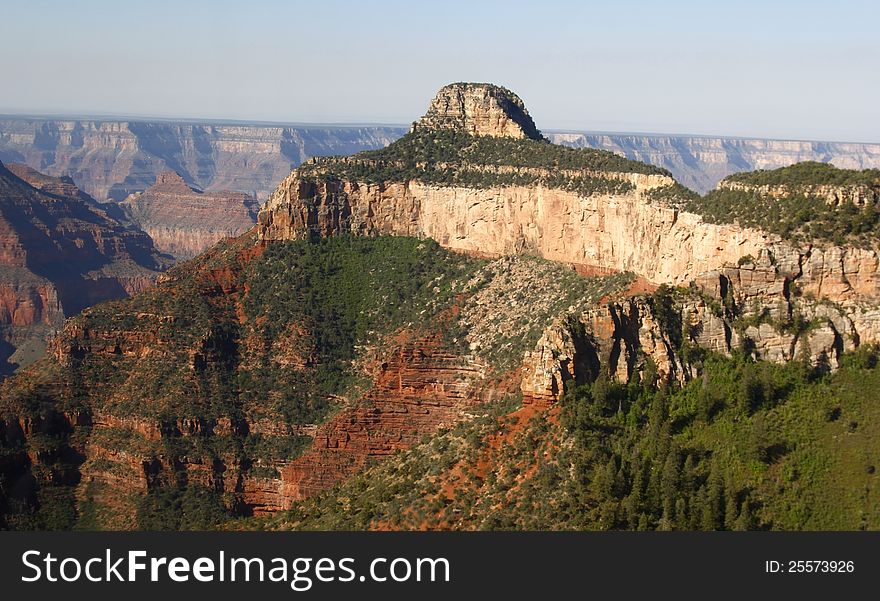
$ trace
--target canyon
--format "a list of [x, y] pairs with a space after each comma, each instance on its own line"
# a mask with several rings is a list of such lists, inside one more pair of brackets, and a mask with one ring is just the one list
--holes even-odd
[[[263, 202], [290, 170], [313, 156], [344, 155], [382, 147], [406, 134], [406, 126], [303, 126], [101, 119], [59, 119], [4, 116], [0, 120], [0, 160], [9, 163], [17, 162], [54, 176], [70, 176], [83, 191], [100, 200], [112, 199], [119, 201], [152, 185], [159, 174], [169, 170], [179, 173], [187, 183], [204, 190], [229, 190], [243, 192]], [[544, 133], [552, 142], [573, 147], [609, 150], [627, 158], [668, 169], [678, 182], [702, 194], [714, 188], [725, 177], [736, 172], [776, 168], [803, 161], [829, 162], [843, 169], [880, 168], [880, 144], [784, 140], [688, 135], [578, 132], [553, 130]]]
[[[700, 378], [706, 354], [783, 364], [797, 361], [823, 375], [839, 369], [845, 353], [880, 341], [877, 246], [792, 240], [757, 228], [715, 222], [682, 207], [698, 201], [665, 170], [600, 150], [562, 147], [545, 140], [517, 95], [496, 85], [458, 83], [442, 88], [409, 133], [387, 147], [348, 158], [311, 158], [284, 178], [260, 210], [255, 227], [162, 274], [157, 286], [128, 299], [90, 308], [66, 324], [43, 360], [9, 379], [0, 391], [5, 507], [19, 503], [40, 515], [40, 497], [53, 490], [80, 523], [99, 528], [146, 528], [165, 496], [201, 491], [234, 516], [272, 513], [323, 494], [377, 464], [467, 420], [487, 405], [518, 399], [532, 420], [551, 415], [578, 386], [600, 381], [675, 387]], [[183, 189], [188, 179], [164, 175], [159, 185]], [[821, 189], [836, 199], [853, 198], [852, 189]], [[859, 197], [870, 208], [880, 181]], [[5, 510], [12, 523], [31, 514]]]
[[224, 191], [202, 191], [189, 186], [180, 175], [174, 172], [164, 172], [158, 176], [155, 184], [144, 191], [133, 193], [119, 204], [130, 221], [149, 235], [158, 250], [180, 260], [194, 257], [224, 238], [237, 236], [254, 225], [258, 208], [255, 200], [243, 193]]
[[168, 262], [157, 252], [148, 236], [124, 221], [120, 221], [93, 199], [79, 190], [70, 179], [49, 177], [22, 165], [5, 166], [0, 162], [0, 214], [2, 218], [2, 277], [0, 283], [3, 306], [0, 322], [3, 332], [2, 373], [6, 376], [20, 364], [28, 364], [39, 358], [48, 338], [62, 326], [64, 318], [75, 314], [92, 304], [137, 293], [149, 286]]
[[191, 123], [167, 121], [28, 118], [0, 118], [0, 161], [22, 163], [51, 176], [69, 176], [85, 192], [97, 199], [122, 201], [130, 194], [143, 191], [154, 184], [158, 175], [166, 171], [175, 171], [189, 184], [206, 191], [225, 190], [243, 192], [261, 201], [290, 170], [311, 156], [352, 153], [384, 146], [404, 133], [406, 129], [389, 126], [346, 126]]

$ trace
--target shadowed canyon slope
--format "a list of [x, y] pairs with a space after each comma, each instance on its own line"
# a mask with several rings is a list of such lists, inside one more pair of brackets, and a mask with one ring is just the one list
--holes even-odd
[[[156, 287], [132, 298], [94, 307], [68, 323], [45, 359], [11, 378], [0, 390], [3, 518], [13, 527], [203, 527], [229, 516], [264, 514], [318, 497], [339, 512], [371, 501], [334, 486], [370, 487], [358, 474], [389, 461], [401, 494], [431, 484], [423, 497], [437, 516], [448, 504], [461, 513], [454, 492], [477, 478], [493, 487], [487, 467], [516, 432], [532, 435], [522, 452], [542, 451], [543, 463], [524, 464], [500, 486], [510, 492], [532, 474], [552, 477], [542, 466], [575, 443], [557, 428], [561, 419], [601, 441], [629, 426], [654, 428], [646, 441], [663, 447], [659, 467], [645, 462], [641, 477], [662, 473], [665, 463], [699, 466], [692, 496], [666, 499], [678, 516], [700, 516], [690, 505], [704, 498], [719, 466], [703, 448], [670, 449], [675, 420], [712, 420], [724, 407], [726, 395], [670, 406], [667, 390], [703, 380], [708, 392], [716, 362], [741, 361], [741, 370], [795, 368], [817, 376], [840, 370], [849, 352], [880, 340], [877, 232], [878, 174], [813, 165], [728, 179], [718, 192], [699, 198], [661, 169], [599, 150], [566, 148], [544, 140], [518, 96], [496, 85], [459, 83], [442, 88], [411, 132], [386, 148], [344, 157], [311, 159], [285, 178], [261, 210], [255, 229], [167, 272]], [[635, 470], [612, 455], [600, 457], [608, 486], [595, 479], [602, 496], [637, 487]], [[638, 527], [645, 512], [616, 499], [591, 525]], [[370, 527], [473, 527], [462, 523], [413, 512], [394, 522], [372, 523], [365, 508]], [[736, 421], [782, 397], [769, 383], [743, 378], [755, 400]], [[488, 412], [517, 409], [518, 420], [452, 435]], [[750, 524], [747, 484], [734, 489], [728, 519]], [[432, 439], [441, 447], [428, 472], [405, 461]], [[789, 451], [769, 438], [754, 444], [762, 467]], [[588, 394], [572, 418], [572, 395]], [[662, 527], [658, 509], [645, 527]], [[726, 524], [707, 513], [706, 527]], [[555, 474], [574, 474], [575, 462]]]
[[127, 217], [151, 237], [157, 249], [178, 259], [187, 259], [196, 256], [224, 238], [238, 236], [254, 225], [258, 208], [256, 200], [243, 193], [225, 191], [205, 192], [192, 188], [175, 172], [166, 172], [159, 175], [155, 184], [143, 192], [133, 194], [120, 203]]
[[150, 238], [126, 222], [117, 220], [100, 204], [79, 190], [69, 178], [51, 178], [22, 165], [0, 166], [0, 214], [2, 218], [2, 278], [3, 310], [0, 316], [4, 333], [3, 372], [7, 374], [19, 363], [27, 363], [39, 356], [39, 350], [50, 333], [61, 326], [64, 317], [74, 315], [89, 305], [139, 292], [151, 284], [166, 262], [154, 248]]

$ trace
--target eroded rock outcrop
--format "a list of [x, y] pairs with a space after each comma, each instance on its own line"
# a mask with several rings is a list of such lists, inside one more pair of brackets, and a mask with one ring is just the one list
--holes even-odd
[[541, 139], [541, 133], [536, 127], [523, 102], [518, 96], [509, 90], [497, 85], [481, 83], [455, 83], [443, 87], [433, 99], [426, 114], [418, 121], [413, 124], [413, 131], [424, 129], [450, 129], [474, 135], [499, 136], [503, 137]]
[[155, 184], [143, 192], [132, 194], [120, 204], [128, 218], [151, 237], [157, 249], [178, 259], [187, 259], [195, 256], [224, 238], [236, 236], [251, 228], [255, 222], [258, 206], [256, 200], [244, 193], [224, 191], [201, 191], [190, 186], [176, 172], [165, 172], [158, 175]]
[[[432, 238], [449, 249], [491, 256], [530, 253], [555, 261], [613, 271], [630, 271], [654, 283], [692, 287], [725, 311], [708, 312], [696, 296], [679, 309], [679, 322], [690, 322], [693, 344], [725, 354], [744, 345], [764, 360], [790, 361], [803, 351], [813, 364], [835, 368], [840, 352], [861, 343], [879, 341], [874, 307], [880, 299], [878, 252], [876, 248], [795, 243], [766, 232], [733, 224], [713, 223], [677, 207], [675, 182], [666, 174], [640, 172], [636, 165], [600, 165], [573, 169], [556, 157], [557, 168], [536, 172], [534, 156], [546, 155], [522, 129], [508, 135], [505, 124], [521, 116], [521, 104], [497, 104], [485, 87], [452, 86], [442, 89], [410, 136], [429, 131], [450, 131], [472, 136], [473, 142], [459, 142], [463, 149], [480, 144], [480, 138], [509, 136], [522, 140], [517, 163], [486, 150], [494, 162], [483, 167], [431, 161], [444, 153], [426, 153], [412, 165], [397, 162], [385, 180], [359, 176], [370, 163], [380, 173], [397, 154], [315, 163], [292, 173], [272, 196], [259, 215], [259, 235], [266, 241], [349, 233], [361, 235], [399, 235]], [[669, 342], [669, 327], [656, 324], [650, 303], [630, 301], [625, 305], [608, 305], [603, 315], [583, 315], [576, 321], [596, 339], [589, 364], [601, 364], [620, 379], [628, 379], [635, 368], [635, 352], [651, 358], [662, 378], [684, 380], [688, 370], [676, 355], [679, 346]], [[536, 398], [558, 398], [566, 379], [578, 381], [585, 350], [573, 330], [558, 326], [546, 332], [547, 340], [526, 360], [535, 366], [522, 388]], [[875, 188], [817, 185], [807, 191], [832, 203], [876, 203]], [[562, 184], [549, 176], [590, 178], [590, 186]], [[616, 187], [602, 187], [596, 181], [624, 183]], [[416, 149], [432, 141], [413, 138]], [[507, 110], [508, 122], [495, 114]]]
[[469, 407], [504, 394], [504, 386], [486, 387], [487, 366], [446, 349], [441, 337], [436, 335], [402, 340], [399, 346], [391, 348], [377, 365], [371, 390], [365, 397], [318, 428], [311, 449], [282, 469], [279, 506], [288, 506], [290, 501], [303, 499], [329, 488], [365, 468], [368, 463], [413, 446], [423, 437], [458, 422]]
[[69, 178], [52, 178], [21, 165], [15, 165], [8, 169], [0, 163], [0, 263], [2, 270], [0, 281], [0, 327], [3, 331], [2, 372], [6, 376], [20, 364], [29, 363], [39, 357], [48, 337], [61, 326], [64, 317], [74, 315], [91, 304], [140, 292], [151, 284], [165, 263], [144, 233], [115, 218], [99, 203], [79, 190]]

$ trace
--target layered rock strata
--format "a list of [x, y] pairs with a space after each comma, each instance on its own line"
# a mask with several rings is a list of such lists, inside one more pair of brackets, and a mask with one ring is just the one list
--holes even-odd
[[255, 222], [258, 206], [255, 199], [243, 193], [224, 191], [201, 191], [190, 186], [175, 172], [164, 172], [158, 176], [155, 184], [143, 192], [132, 194], [120, 204], [129, 219], [151, 237], [157, 249], [178, 259], [186, 259], [194, 257], [224, 238], [235, 237], [252, 227]]
[[541, 134], [535, 125], [523, 102], [517, 95], [503, 87], [491, 84], [465, 83], [455, 83], [443, 87], [433, 99], [426, 114], [418, 121], [413, 124], [413, 131], [424, 129], [434, 130], [447, 129], [464, 132], [473, 135], [482, 135], [502, 137], [541, 139]]
[[[675, 182], [668, 175], [591, 169], [588, 176], [627, 183], [626, 188], [583, 192], [539, 180], [529, 185], [506, 184], [474, 186], [428, 181], [420, 174], [377, 182], [350, 176], [350, 161], [322, 163], [316, 169], [295, 171], [283, 181], [259, 214], [259, 236], [266, 241], [350, 233], [361, 235], [402, 235], [432, 238], [449, 249], [492, 256], [526, 252], [552, 260], [601, 270], [630, 271], [658, 285], [689, 286], [725, 309], [711, 318], [703, 309], [693, 328], [718, 334], [693, 338], [691, 342], [725, 354], [743, 345], [763, 359], [788, 362], [804, 351], [814, 364], [835, 368], [840, 353], [866, 342], [878, 342], [877, 309], [879, 260], [877, 248], [792, 243], [761, 230], [706, 222], [700, 215], [680, 210], [674, 200]], [[623, 380], [632, 375], [633, 361], [619, 362], [628, 347], [650, 355], [665, 378], [684, 379], [684, 367], [675, 363], [675, 345], [659, 344], [660, 334], [632, 334], [651, 325], [651, 306], [609, 306], [600, 326], [596, 316], [585, 316], [582, 322], [597, 340], [616, 340], [618, 351], [589, 351], [606, 357], [604, 367]], [[491, 113], [506, 110], [502, 105], [482, 102], [483, 96], [461, 101], [462, 90], [454, 86], [443, 89], [415, 130], [432, 126], [486, 136], [505, 136], [504, 118]], [[572, 341], [558, 332], [529, 359], [539, 373], [552, 373], [557, 381], [522, 385], [528, 397], [559, 396], [564, 375], [579, 360], [570, 355]], [[822, 185], [810, 189], [833, 202], [876, 202], [874, 189]], [[489, 165], [493, 174], [503, 171], [533, 177], [535, 168], [525, 163], [521, 166]], [[554, 368], [541, 367], [549, 347], [561, 357]], [[792, 323], [808, 322], [808, 332], [791, 331]], [[734, 333], [735, 318], [750, 325]], [[445, 164], [434, 164], [435, 172], [450, 168]]]
[[404, 127], [289, 126], [189, 123], [162, 121], [152, 122], [119, 120], [39, 119], [21, 118], [0, 120], [0, 161], [23, 163], [52, 176], [69, 176], [83, 190], [97, 199], [121, 201], [132, 193], [141, 192], [152, 185], [158, 175], [169, 170], [179, 173], [190, 184], [205, 190], [233, 190], [243, 192], [262, 201], [291, 169], [313, 156], [348, 154], [384, 146], [406, 132]]
[[0, 326], [3, 330], [2, 372], [7, 375], [22, 363], [28, 363], [37, 358], [48, 337], [61, 326], [65, 316], [70, 316], [95, 303], [136, 293], [149, 286], [166, 263], [144, 233], [116, 219], [98, 203], [82, 192], [67, 178], [51, 178], [24, 166], [13, 166], [9, 170], [0, 163], [0, 313]]

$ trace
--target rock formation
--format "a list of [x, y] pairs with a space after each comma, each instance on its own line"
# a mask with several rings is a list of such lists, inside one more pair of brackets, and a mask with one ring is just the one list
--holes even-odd
[[157, 249], [178, 259], [187, 259], [199, 254], [223, 238], [236, 236], [251, 228], [255, 222], [258, 207], [255, 200], [243, 193], [223, 191], [203, 192], [188, 185], [176, 172], [165, 172], [158, 175], [155, 184], [143, 192], [132, 194], [120, 204], [129, 219], [151, 237]]
[[[733, 303], [739, 315], [749, 315], [760, 321], [744, 330], [735, 342], [727, 333], [724, 340], [703, 340], [711, 349], [726, 352], [741, 344], [753, 346], [758, 357], [776, 361], [790, 361], [802, 345], [813, 361], [834, 368], [840, 352], [865, 342], [879, 342], [875, 307], [880, 299], [880, 258], [877, 248], [792, 243], [757, 229], [706, 222], [700, 215], [679, 210], [674, 179], [661, 172], [644, 174], [636, 164], [618, 164], [604, 171], [592, 167], [554, 172], [626, 184], [603, 188], [592, 180], [587, 194], [580, 186], [549, 179], [549, 173], [536, 172], [525, 152], [543, 155], [539, 142], [523, 141], [521, 164], [497, 164], [473, 185], [460, 185], [460, 171], [449, 177], [450, 166], [425, 163], [377, 182], [361, 175], [364, 163], [377, 171], [385, 167], [393, 149], [354, 163], [352, 159], [313, 162], [287, 176], [259, 215], [259, 234], [263, 240], [295, 239], [317, 234], [401, 235], [431, 238], [453, 250], [496, 256], [526, 251], [551, 260], [594, 268], [633, 272], [651, 282], [693, 287], [719, 303]], [[487, 91], [478, 85], [472, 99], [464, 94], [471, 88], [454, 85], [443, 89], [409, 137], [437, 122], [437, 131], [453, 128], [464, 135], [483, 130], [485, 136], [499, 136], [502, 130], [486, 127], [507, 121], [482, 108]], [[875, 189], [855, 190], [839, 186], [812, 186], [811, 191], [835, 200], [856, 198], [861, 204], [876, 202]], [[651, 313], [647, 307], [611, 309], [613, 327], [603, 326], [602, 340], [614, 332], [622, 340], [620, 315], [638, 314], [631, 320], [644, 326]], [[810, 337], [779, 331], [795, 315], [808, 315], [814, 328]], [[665, 377], [682, 379], [686, 376], [670, 356], [654, 357]], [[631, 362], [627, 369], [604, 363], [625, 382], [634, 367]], [[527, 178], [528, 184], [498, 179], [501, 173]], [[565, 336], [556, 336], [559, 356], [567, 355]], [[520, 105], [510, 102], [511, 118], [520, 114]], [[539, 388], [562, 393], [558, 382]], [[646, 344], [630, 341], [630, 348], [646, 349]], [[833, 303], [835, 309], [820, 308], [818, 302]], [[546, 352], [538, 350], [538, 364], [546, 360]], [[554, 379], [567, 368], [559, 362]], [[413, 148], [432, 142], [414, 139]], [[715, 319], [709, 328], [721, 331]], [[727, 322], [722, 329], [729, 332], [733, 325]]]
[[[679, 208], [690, 195], [664, 170], [597, 150], [563, 148], [541, 138], [520, 100], [505, 89], [483, 84], [454, 84], [443, 89], [411, 132], [389, 147], [351, 157], [311, 159], [285, 178], [259, 213], [257, 227], [168, 272], [157, 287], [127, 301], [95, 307], [69, 322], [52, 344], [50, 356], [0, 387], [0, 443], [10, 450], [0, 474], [18, 491], [58, 486], [78, 515], [91, 516], [93, 527], [135, 527], [165, 496], [197, 488], [236, 515], [271, 512], [327, 489], [381, 459], [467, 417], [476, 405], [519, 394], [532, 409], [557, 402], [570, 387], [605, 376], [622, 381], [684, 382], [699, 374], [700, 364], [688, 354], [741, 352], [778, 363], [800, 358], [819, 370], [835, 370], [843, 352], [880, 339], [877, 247], [797, 243], [760, 230], [714, 223]], [[156, 194], [192, 195], [181, 177], [162, 176]], [[40, 454], [33, 439], [53, 441]], [[7, 255], [17, 257], [18, 247], [8, 244]], [[34, 411], [35, 395], [46, 410]]]
[[700, 193], [711, 191], [724, 178], [734, 173], [764, 169], [773, 169], [805, 161], [829, 162], [840, 168], [849, 169], [880, 168], [880, 144], [760, 139], [730, 137], [669, 135], [563, 132], [554, 132], [546, 135], [555, 143], [578, 148], [594, 148], [612, 151], [633, 160], [646, 162], [669, 170], [680, 183]]
[[456, 83], [443, 87], [432, 101], [427, 112], [420, 120], [413, 124], [413, 131], [424, 129], [449, 129], [465, 132], [472, 135], [482, 135], [502, 137], [541, 139], [541, 135], [520, 98], [509, 90], [492, 84]]
[[177, 172], [190, 184], [207, 191], [230, 190], [243, 192], [262, 202], [284, 176], [293, 168], [312, 156], [353, 153], [383, 146], [406, 132], [404, 127], [286, 126], [176, 123], [167, 122], [27, 119], [0, 119], [0, 161], [23, 163], [52, 176], [70, 176], [83, 191], [100, 200], [121, 200], [152, 185], [159, 174], [169, 170]]
[[95, 303], [136, 293], [149, 286], [165, 263], [144, 233], [112, 217], [93, 199], [82, 192], [67, 178], [51, 178], [20, 165], [6, 167], [0, 164], [0, 229], [3, 249], [0, 255], [3, 271], [0, 287], [0, 325], [3, 329], [3, 374], [8, 375], [18, 364], [29, 363], [38, 358], [48, 336], [60, 327], [65, 316], [70, 316]]

